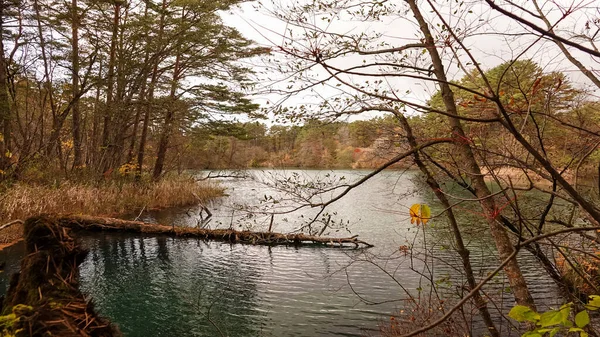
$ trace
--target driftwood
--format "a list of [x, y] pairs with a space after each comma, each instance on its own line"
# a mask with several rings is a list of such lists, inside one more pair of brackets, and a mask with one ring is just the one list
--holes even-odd
[[14, 274], [11, 280], [9, 289], [3, 302], [0, 337], [25, 336], [38, 337], [49, 336], [74, 337], [111, 337], [122, 336], [118, 329], [96, 313], [92, 305], [78, 289], [78, 265], [84, 260], [86, 253], [69, 234], [69, 230], [60, 227], [51, 217], [35, 217], [27, 220], [24, 225], [26, 256], [22, 259], [20, 273]]
[[62, 215], [53, 217], [58, 224], [64, 227], [77, 230], [98, 231], [117, 231], [152, 234], [160, 234], [184, 237], [196, 237], [202, 239], [261, 245], [287, 245], [320, 244], [335, 247], [343, 247], [348, 245], [370, 247], [374, 246], [359, 239], [355, 236], [347, 238], [332, 238], [301, 234], [285, 234], [269, 232], [239, 231], [231, 229], [212, 229], [185, 227], [170, 226], [134, 221], [123, 220], [114, 218], [78, 215]]

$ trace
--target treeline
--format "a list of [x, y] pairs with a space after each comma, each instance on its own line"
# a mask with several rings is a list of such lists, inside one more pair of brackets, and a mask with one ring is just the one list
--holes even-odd
[[[274, 125], [270, 127], [258, 122], [205, 125], [193, 129], [181, 139], [179, 168], [202, 168], [206, 169], [260, 167], [345, 168], [377, 168], [395, 155], [409, 150], [407, 135], [397, 114], [389, 113], [383, 117], [352, 122], [328, 121], [321, 119], [311, 119], [298, 126]], [[576, 88], [561, 71], [546, 72], [530, 59], [501, 64], [485, 72], [486, 78], [500, 88], [500, 98], [505, 105], [519, 134], [530, 142], [532, 147], [544, 154], [556, 167], [560, 167], [565, 177], [573, 182], [575, 176], [597, 179], [600, 158], [597, 137], [600, 132], [600, 105], [584, 90]], [[518, 143], [510, 140], [512, 136], [498, 120], [496, 108], [486, 99], [472, 92], [481, 85], [482, 77], [474, 74], [451, 83], [464, 89], [455, 89], [454, 96], [467, 135], [461, 137], [445, 122], [445, 115], [433, 111], [444, 111], [440, 92], [431, 97], [428, 104], [432, 112], [406, 117], [417, 140], [424, 141], [447, 139], [467, 144], [478, 150], [476, 159], [485, 172], [498, 170], [511, 171], [514, 179], [527, 175], [547, 180], [547, 175], [538, 176], [542, 169]], [[453, 145], [439, 145], [428, 151], [428, 159], [439, 165], [453, 163], [457, 155]], [[412, 165], [412, 160], [406, 159], [395, 166], [406, 167]]]
[[[253, 70], [241, 64], [240, 60], [269, 53], [268, 49], [255, 47], [237, 31], [223, 24], [217, 12], [238, 4], [238, 0], [214, 1], [108, 1], [74, 0], [63, 2], [48, 0], [13, 0], [0, 2], [0, 32], [2, 36], [0, 58], [0, 180], [26, 180], [39, 181], [59, 177], [83, 177], [104, 178], [116, 175], [128, 175], [139, 180], [145, 175], [157, 181], [166, 171], [200, 168], [277, 167], [330, 168], [375, 168], [396, 154], [409, 148], [398, 114], [404, 112], [394, 107], [385, 118], [351, 122], [328, 121], [317, 113], [302, 125], [290, 126], [224, 122], [220, 115], [247, 115], [260, 118], [258, 105], [244, 95], [252, 86]], [[584, 92], [573, 87], [561, 72], [545, 72], [533, 61], [521, 60], [499, 66], [486, 72], [486, 77], [496, 82], [502, 102], [515, 122], [515, 128], [555, 165], [569, 171], [593, 172], [600, 156], [597, 152], [595, 138], [598, 133], [598, 105]], [[509, 132], [498, 120], [496, 109], [487, 98], [472, 93], [485, 82], [475, 73], [453, 82], [455, 100], [468, 133], [464, 140], [479, 150], [477, 160], [487, 169], [508, 164], [520, 168], [537, 169], [518, 142], [506, 142]], [[442, 95], [436, 94], [430, 100], [425, 114], [409, 118], [418, 140], [457, 137], [444, 122]], [[439, 146], [429, 156], [442, 162], [454, 157], [450, 146]]]
[[375, 168], [382, 164], [402, 148], [406, 149], [401, 134], [400, 127], [393, 116], [388, 116], [350, 122], [329, 122], [312, 119], [307, 121], [302, 125], [287, 126], [283, 125], [273, 125], [269, 127], [265, 123], [257, 122], [220, 124], [215, 126], [207, 125], [195, 128], [187, 137], [181, 139], [178, 165], [180, 169], [187, 168], [218, 169], [225, 168], [270, 167], [331, 168]]
[[124, 170], [134, 172], [139, 181], [145, 171], [155, 180], [159, 179], [171, 163], [173, 144], [193, 126], [204, 120], [217, 119], [220, 114], [251, 114], [259, 107], [244, 96], [251, 84], [251, 69], [241, 65], [240, 59], [256, 56], [267, 51], [255, 47], [237, 31], [223, 24], [218, 13], [240, 2], [236, 0], [200, 1], [104, 1], [82, 0], [61, 1], [45, 0], [7, 0], [0, 2], [0, 33], [2, 37], [0, 52], [0, 180], [40, 179], [44, 176], [83, 176], [106, 177]]
[[[600, 169], [600, 153], [598, 137], [600, 133], [600, 103], [594, 94], [581, 85], [572, 82], [564, 72], [545, 70], [529, 58], [503, 63], [486, 71], [482, 74], [474, 72], [452, 82], [455, 87], [453, 94], [457, 110], [462, 119], [465, 135], [461, 135], [450, 125], [445, 124], [446, 118], [443, 114], [445, 107], [441, 91], [434, 94], [428, 103], [431, 111], [419, 120], [413, 120], [413, 129], [422, 137], [429, 139], [449, 136], [456, 142], [466, 144], [475, 150], [478, 165], [486, 172], [509, 168], [518, 176], [536, 180], [553, 181], [552, 175], [544, 171], [551, 166], [557, 169], [565, 179], [584, 189], [597, 189]], [[429, 159], [442, 163], [449, 163], [458, 155], [452, 146], [445, 145], [429, 151]], [[498, 90], [498, 100], [497, 104], [477, 92], [477, 88], [483, 88], [485, 81]], [[548, 162], [542, 165], [530, 152], [536, 152]], [[510, 121], [501, 121], [502, 112], [510, 117]], [[577, 177], [586, 178], [578, 182]], [[522, 146], [523, 141], [527, 143], [527, 147]], [[502, 104], [501, 110], [497, 105]]]

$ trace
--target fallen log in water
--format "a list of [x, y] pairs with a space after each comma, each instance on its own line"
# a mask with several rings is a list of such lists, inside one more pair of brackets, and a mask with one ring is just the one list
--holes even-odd
[[78, 266], [84, 259], [86, 252], [78, 246], [65, 228], [60, 227], [56, 221], [47, 217], [35, 217], [27, 220], [24, 225], [26, 255], [21, 262], [21, 271], [13, 275], [10, 286], [3, 304], [0, 319], [0, 336], [22, 336], [105, 337], [123, 336], [120, 332], [106, 320], [98, 316], [78, 288]]
[[64, 227], [80, 230], [97, 231], [118, 231], [153, 234], [161, 234], [185, 237], [195, 237], [207, 240], [214, 240], [261, 245], [290, 245], [313, 244], [321, 244], [329, 246], [340, 247], [348, 245], [372, 247], [373, 245], [358, 239], [357, 236], [346, 238], [332, 238], [301, 234], [285, 234], [269, 232], [240, 231], [229, 229], [209, 229], [186, 227], [170, 226], [134, 221], [123, 220], [114, 218], [78, 215], [62, 215], [53, 217], [57, 223]]

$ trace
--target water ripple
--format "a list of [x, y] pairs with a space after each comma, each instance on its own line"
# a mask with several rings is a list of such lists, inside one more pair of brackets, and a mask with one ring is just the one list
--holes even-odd
[[[326, 336], [363, 336], [377, 331], [378, 323], [401, 308], [407, 292], [416, 295], [423, 286], [419, 273], [432, 274], [445, 296], [464, 291], [465, 280], [460, 271], [460, 258], [449, 248], [449, 232], [442, 226], [437, 227], [434, 220], [424, 235], [396, 210], [406, 210], [411, 203], [432, 202], [421, 196], [405, 194], [413, 187], [409, 172], [403, 178], [396, 172], [385, 174], [350, 194], [331, 209], [351, 219], [350, 230], [378, 246], [368, 254], [331, 249], [253, 246], [160, 237], [142, 237], [126, 234], [102, 233], [87, 237], [84, 242], [91, 250], [80, 270], [82, 290], [94, 299], [101, 313], [117, 322], [128, 337], [169, 336], [218, 336], [222, 333], [228, 336], [292, 336], [303, 337]], [[477, 230], [466, 234], [477, 277], [482, 278], [499, 262], [488, 236]], [[527, 279], [532, 281], [533, 296], [543, 304], [552, 305], [560, 301], [553, 285], [544, 275], [531, 256], [524, 253], [519, 258]], [[484, 288], [487, 293], [501, 296], [505, 312], [513, 303], [505, 277], [499, 276]], [[256, 186], [248, 182], [235, 184], [236, 203], [251, 198], [253, 193], [263, 194]], [[156, 216], [167, 222], [194, 225], [196, 221], [182, 210]], [[398, 254], [398, 245], [415, 244], [415, 259]], [[224, 204], [212, 212], [225, 220], [231, 211]], [[278, 230], [284, 231], [294, 226], [292, 221], [279, 224]], [[425, 254], [431, 250], [435, 252], [436, 260]], [[347, 177], [361, 173], [343, 172]], [[420, 259], [427, 259], [428, 270]], [[395, 275], [400, 287], [390, 276]], [[477, 224], [468, 224], [476, 230]]]

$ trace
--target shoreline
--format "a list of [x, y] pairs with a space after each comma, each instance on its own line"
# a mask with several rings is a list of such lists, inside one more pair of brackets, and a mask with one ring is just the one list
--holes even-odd
[[24, 238], [20, 238], [18, 239], [8, 243], [4, 243], [0, 244], [0, 252], [7, 248], [17, 244], [18, 243], [24, 240]]
[[100, 216], [121, 216], [142, 210], [151, 210], [202, 204], [208, 201], [224, 196], [224, 190], [216, 184], [204, 182], [200, 183], [190, 176], [173, 176], [159, 182], [140, 185], [134, 182], [108, 181], [99, 185], [66, 181], [59, 186], [38, 185], [19, 183], [10, 186], [5, 190], [4, 197], [0, 203], [0, 212], [3, 216], [0, 220], [0, 225], [9, 225], [0, 229], [0, 251], [15, 244], [22, 239], [24, 234], [23, 225], [18, 219], [24, 220], [43, 214], [84, 214]]
[[[481, 171], [484, 176], [485, 181], [489, 183], [496, 183], [494, 176], [505, 186], [513, 186], [519, 188], [527, 188], [531, 186], [544, 190], [551, 187], [552, 183], [535, 171], [528, 169], [521, 169], [513, 167], [496, 167], [491, 170], [483, 167]], [[567, 181], [572, 181], [572, 176], [568, 171], [564, 176]]]
[[[178, 195], [188, 192], [189, 196], [174, 204], [170, 204], [171, 200], [157, 197], [162, 194], [160, 188], [156, 188], [152, 193], [156, 199], [154, 204], [139, 207], [133, 201], [128, 205], [118, 205], [122, 208], [134, 209], [136, 214], [138, 209], [159, 210], [201, 203], [223, 196], [223, 191], [214, 186], [208, 185], [196, 185], [194, 189], [189, 187], [189, 180], [178, 178], [168, 180], [167, 183], [185, 184], [176, 187]], [[101, 216], [122, 217], [133, 212], [114, 212], [111, 205], [91, 211], [85, 211], [85, 205], [69, 204], [69, 201], [58, 203], [51, 206], [63, 208], [67, 207], [71, 211], [67, 213], [60, 211], [56, 212], [52, 207], [45, 208], [43, 197], [34, 198], [30, 196], [29, 204], [22, 208], [34, 206], [38, 210], [29, 214], [22, 211], [18, 216], [23, 219], [45, 213], [56, 213], [71, 214], [75, 213]], [[517, 168], [509, 167], [499, 167], [492, 170], [482, 169], [485, 180], [489, 183], [495, 182], [492, 172], [496, 175], [497, 179], [504, 183], [519, 187], [528, 187], [530, 183], [523, 171]], [[9, 227], [0, 229], [0, 251], [14, 245], [23, 240], [23, 225], [17, 223]], [[531, 183], [542, 189], [551, 186], [549, 182], [533, 171], [526, 170], [531, 179]], [[367, 168], [297, 168], [287, 167], [279, 169], [312, 170], [372, 170]], [[115, 187], [109, 184], [96, 189], [99, 194], [110, 190]], [[51, 189], [47, 186], [39, 186], [43, 191]], [[387, 168], [391, 171], [402, 170], [397, 168]], [[278, 169], [265, 167], [253, 169]], [[202, 197], [198, 197], [198, 190], [201, 190]], [[89, 188], [85, 185], [80, 185], [82, 189]], [[60, 193], [70, 192], [57, 189]], [[73, 209], [73, 206], [80, 206], [80, 209]], [[69, 190], [74, 186], [65, 185]], [[135, 200], [135, 196], [130, 196], [130, 200]], [[46, 196], [55, 197], [56, 193]], [[32, 205], [35, 201], [40, 204]], [[573, 178], [567, 175], [567, 179]]]

